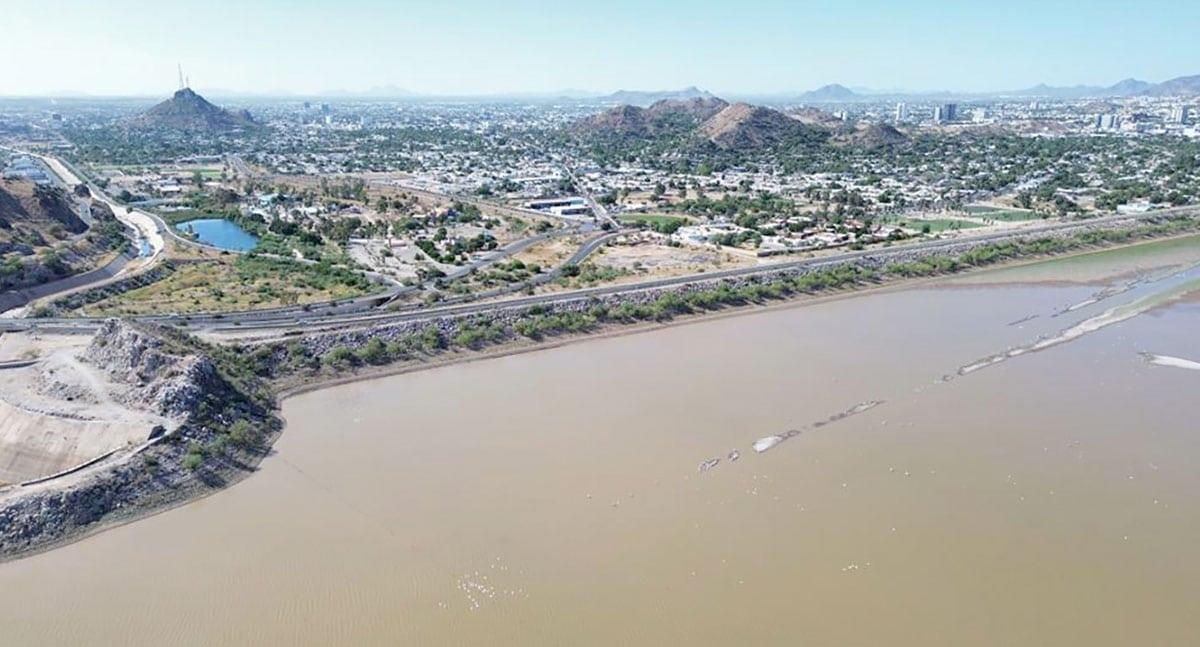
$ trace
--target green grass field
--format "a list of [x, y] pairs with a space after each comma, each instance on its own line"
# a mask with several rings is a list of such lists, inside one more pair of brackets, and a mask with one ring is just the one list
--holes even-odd
[[251, 256], [239, 256], [182, 264], [172, 273], [160, 281], [109, 297], [85, 307], [86, 313], [101, 316], [134, 315], [177, 312], [183, 313], [276, 307], [360, 296], [378, 288], [362, 275], [349, 269]]
[[679, 221], [686, 223], [689, 219], [681, 216], [661, 214], [624, 214], [617, 217], [620, 222], [635, 223], [643, 222], [645, 223], [663, 225], [674, 222]]
[[912, 219], [901, 221], [899, 225], [918, 230], [923, 230], [924, 227], [928, 227], [930, 233], [941, 233], [947, 231], [953, 231], [971, 229], [983, 226], [971, 221], [948, 218], [941, 218], [937, 219]]
[[997, 221], [1010, 222], [1033, 220], [1041, 219], [1041, 215], [1030, 211], [1026, 211], [1000, 208], [988, 206], [966, 206], [963, 210], [971, 216], [993, 220]]

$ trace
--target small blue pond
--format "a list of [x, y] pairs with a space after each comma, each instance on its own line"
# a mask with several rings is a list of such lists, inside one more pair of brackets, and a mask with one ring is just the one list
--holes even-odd
[[223, 250], [246, 252], [252, 250], [257, 246], [258, 238], [244, 230], [232, 221], [221, 219], [197, 219], [183, 222], [176, 225], [176, 230], [186, 235], [194, 233], [196, 238], [201, 242]]

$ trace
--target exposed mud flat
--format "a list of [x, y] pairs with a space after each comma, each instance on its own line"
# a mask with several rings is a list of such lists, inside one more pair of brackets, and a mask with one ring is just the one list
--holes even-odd
[[[1159, 308], [1184, 300], [1200, 291], [1200, 268], [1193, 266], [1168, 276], [1152, 279], [1145, 279], [1105, 292], [1105, 296], [1090, 299], [1059, 313], [1075, 312], [1113, 297], [1133, 292], [1137, 288], [1142, 288], [1141, 293], [1132, 301], [1111, 307], [1099, 314], [1087, 318], [1054, 334], [1044, 335], [1033, 341], [983, 358], [959, 367], [956, 372], [956, 376], [964, 376], [1026, 354], [1042, 351], [1067, 343]], [[945, 381], [953, 377], [946, 376]]]
[[1158, 366], [1177, 368], [1196, 371], [1200, 371], [1200, 361], [1196, 361], [1182, 358], [1162, 355], [1147, 354], [1143, 354], [1148, 363]]
[[[818, 429], [870, 410], [885, 402], [877, 400], [872, 400], [859, 403], [844, 411], [835, 414], [825, 419], [814, 422], [808, 427], [812, 429]], [[802, 430], [792, 429], [780, 434], [776, 434], [757, 439], [752, 443], [752, 447], [756, 453], [763, 453], [775, 447], [784, 441], [802, 434]]]

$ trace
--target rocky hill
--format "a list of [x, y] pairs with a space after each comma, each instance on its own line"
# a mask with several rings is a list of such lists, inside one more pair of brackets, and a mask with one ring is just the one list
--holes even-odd
[[742, 103], [737, 103], [727, 107], [703, 123], [698, 132], [710, 142], [723, 149], [754, 149], [774, 146], [792, 141], [816, 139], [819, 134], [817, 130], [781, 112], [769, 108]]
[[605, 138], [622, 137], [649, 138], [682, 133], [695, 128], [729, 105], [717, 97], [682, 100], [665, 99], [655, 102], [647, 108], [630, 105], [621, 105], [584, 119], [574, 125], [573, 130], [578, 134]]
[[647, 108], [626, 105], [619, 106], [581, 120], [569, 128], [572, 134], [586, 142], [601, 144], [648, 142], [692, 148], [714, 147], [724, 150], [744, 149], [749, 150], [788, 145], [808, 145], [824, 141], [830, 135], [827, 130], [770, 108], [743, 103], [730, 104], [716, 97], [658, 101]]
[[582, 135], [593, 135], [605, 137], [613, 136], [646, 137], [651, 135], [649, 123], [644, 108], [631, 105], [621, 105], [584, 119], [576, 123], [571, 129], [575, 132]]
[[91, 230], [76, 212], [74, 199], [60, 189], [19, 180], [0, 180], [0, 291], [7, 292], [44, 283], [91, 268], [103, 253], [123, 243], [122, 229], [109, 212], [98, 210], [93, 214], [95, 225]]
[[189, 88], [185, 88], [176, 92], [173, 97], [156, 105], [145, 112], [133, 118], [129, 123], [132, 127], [207, 133], [217, 133], [241, 130], [245, 131], [258, 129], [262, 126], [245, 110], [234, 112], [219, 107], [209, 102]]
[[856, 147], [870, 149], [882, 148], [904, 144], [909, 141], [909, 137], [891, 125], [880, 123], [859, 123], [848, 132], [841, 134], [837, 137], [838, 142]]
[[83, 200], [90, 208], [90, 227], [77, 212], [77, 199], [84, 199], [79, 194], [74, 198], [61, 189], [17, 180], [0, 180], [0, 310], [24, 304], [30, 297], [23, 297], [18, 291], [93, 269], [112, 259], [114, 251], [127, 244], [125, 228], [105, 204], [95, 200]]
[[17, 247], [25, 249], [28, 254], [35, 248], [48, 246], [53, 241], [61, 239], [70, 234], [77, 234], [87, 230], [87, 225], [75, 212], [70, 198], [59, 189], [22, 180], [0, 179], [0, 254], [15, 251]]
[[910, 141], [909, 136], [888, 124], [864, 122], [848, 122], [816, 107], [799, 108], [786, 112], [745, 103], [730, 104], [717, 98], [682, 101], [661, 101], [646, 108], [619, 106], [579, 121], [571, 129], [572, 134], [586, 143], [611, 146], [620, 143], [655, 143], [659, 148], [676, 146], [688, 150], [717, 149], [721, 151], [772, 151], [819, 146], [824, 144], [869, 149], [901, 145]]
[[796, 109], [789, 111], [789, 115], [805, 124], [829, 130], [835, 130], [843, 127], [845, 123], [842, 119], [830, 113], [815, 107], [805, 107]]

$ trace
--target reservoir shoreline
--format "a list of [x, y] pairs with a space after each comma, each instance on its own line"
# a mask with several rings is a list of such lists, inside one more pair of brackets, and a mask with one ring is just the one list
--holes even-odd
[[[741, 303], [688, 314], [674, 314], [666, 320], [604, 323], [584, 331], [547, 335], [535, 340], [519, 337], [474, 349], [446, 349], [428, 356], [378, 366], [368, 365], [349, 372], [303, 376], [295, 374], [267, 381], [277, 416], [283, 401], [297, 395], [351, 383], [571, 345], [585, 340], [612, 338], [680, 326], [825, 303], [857, 296], [906, 289], [943, 280], [949, 277], [1040, 263], [1045, 261], [1092, 254], [1197, 236], [1194, 231], [1170, 235], [1133, 240], [1127, 243], [1087, 246], [1062, 253], [1024, 256], [978, 267], [963, 267], [953, 272], [917, 277], [895, 277], [868, 284], [859, 284], [812, 293], [793, 293], [775, 301]], [[100, 512], [88, 523], [47, 528], [46, 534], [15, 550], [9, 542], [0, 543], [0, 563], [51, 550], [104, 531], [184, 505], [233, 485], [252, 474], [266, 457], [285, 427], [282, 422], [269, 426], [262, 437], [260, 449], [240, 455], [236, 461], [216, 461], [205, 469], [220, 477], [215, 484], [167, 464], [174, 482], [169, 488], [141, 492], [135, 489], [113, 506]], [[47, 482], [29, 490], [30, 495], [89, 486], [107, 490], [130, 486], [128, 481], [113, 478], [141, 455], [141, 451], [122, 453], [58, 482]], [[26, 491], [10, 491], [0, 503], [0, 519], [25, 496]], [[81, 499], [75, 505], [92, 505], [88, 499]], [[0, 534], [13, 532], [9, 523]]]
[[890, 279], [873, 284], [831, 289], [813, 294], [794, 294], [774, 302], [731, 305], [718, 310], [679, 314], [662, 321], [626, 323], [607, 323], [589, 331], [561, 334], [539, 340], [516, 339], [474, 350], [446, 351], [423, 360], [360, 367], [350, 374], [326, 375], [298, 382], [287, 379], [274, 383], [280, 404], [288, 398], [342, 385], [493, 359], [562, 347], [595, 339], [608, 339], [706, 322], [829, 303], [857, 297], [911, 289], [949, 279], [1021, 267], [1184, 239], [1200, 237], [1194, 230], [1181, 234], [1143, 239], [1125, 244], [1099, 246], [1062, 253], [1021, 257], [986, 266], [965, 268], [957, 271], [929, 276]]

